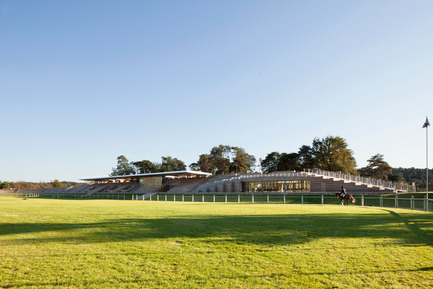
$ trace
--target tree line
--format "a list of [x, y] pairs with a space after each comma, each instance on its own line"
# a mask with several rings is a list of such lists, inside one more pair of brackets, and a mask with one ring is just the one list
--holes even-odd
[[[201, 154], [197, 162], [189, 165], [189, 168], [193, 170], [200, 170], [205, 172], [209, 172], [216, 175], [219, 174], [240, 173], [253, 172], [256, 161], [255, 157], [246, 153], [244, 149], [236, 147], [224, 145], [219, 145], [219, 146], [212, 148], [208, 154]], [[130, 161], [123, 155], [117, 157], [117, 166], [111, 170], [110, 176], [116, 176], [136, 174], [151, 173], [185, 170], [187, 167], [185, 163], [179, 159], [168, 156], [163, 156], [161, 162], [153, 162], [149, 160], [134, 161]]]
[[[257, 172], [270, 173], [276, 171], [283, 171], [292, 170], [299, 171], [315, 168], [330, 171], [335, 171], [354, 175], [358, 175], [396, 182], [405, 182], [411, 184], [415, 182], [419, 189], [425, 188], [425, 170], [412, 168], [411, 169], [393, 168], [384, 160], [384, 155], [377, 153], [367, 161], [367, 166], [357, 169], [353, 151], [349, 148], [345, 139], [338, 136], [328, 136], [323, 138], [314, 138], [311, 145], [302, 145], [297, 152], [271, 152], [264, 158], [257, 161], [255, 157], [249, 154], [242, 148], [234, 146], [224, 145], [215, 146], [207, 153], [199, 155], [198, 160], [188, 166], [190, 169], [208, 172], [214, 175], [224, 174]], [[130, 162], [124, 155], [117, 157], [117, 166], [112, 171], [111, 176], [186, 170], [187, 166], [182, 160], [168, 156], [163, 156], [161, 162], [153, 162], [149, 160], [134, 161]], [[433, 181], [433, 177], [429, 178], [429, 182]]]
[[81, 183], [66, 181], [60, 181], [56, 179], [56, 180], [49, 182], [27, 182], [23, 181], [15, 182], [0, 181], [0, 190], [27, 189], [42, 189], [59, 188], [80, 185], [78, 184], [83, 184]]

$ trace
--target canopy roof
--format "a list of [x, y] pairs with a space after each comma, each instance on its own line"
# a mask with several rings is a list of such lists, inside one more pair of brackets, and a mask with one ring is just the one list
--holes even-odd
[[110, 180], [131, 179], [136, 179], [150, 177], [179, 177], [202, 176], [207, 177], [213, 175], [210, 173], [198, 171], [185, 170], [183, 171], [159, 172], [155, 173], [140, 174], [128, 175], [114, 176], [102, 177], [88, 178], [82, 179], [80, 180], [87, 181], [97, 181]]

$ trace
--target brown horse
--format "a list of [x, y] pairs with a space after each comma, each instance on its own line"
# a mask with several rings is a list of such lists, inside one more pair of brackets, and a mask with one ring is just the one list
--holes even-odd
[[[343, 198], [340, 203], [344, 205], [344, 201], [346, 201], [347, 206], [349, 203], [349, 199], [353, 205], [356, 201], [356, 200], [350, 193], [346, 193], [344, 197]], [[339, 192], [337, 192], [335, 193], [336, 197], [341, 199], [340, 197], [341, 193]]]

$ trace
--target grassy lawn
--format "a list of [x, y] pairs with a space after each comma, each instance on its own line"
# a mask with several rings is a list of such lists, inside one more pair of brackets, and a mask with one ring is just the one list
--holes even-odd
[[156, 202], [101, 200], [63, 200], [0, 198], [0, 288], [239, 288], [433, 288], [433, 214], [419, 211], [366, 207], [345, 207], [334, 205], [304, 205]]

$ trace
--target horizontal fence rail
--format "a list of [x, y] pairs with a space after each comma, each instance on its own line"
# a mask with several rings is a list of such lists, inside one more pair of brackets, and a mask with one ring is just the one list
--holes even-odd
[[[97, 193], [85, 196], [81, 194], [67, 193], [52, 194], [42, 193], [32, 193], [0, 192], [0, 197], [33, 198], [66, 199], [97, 199], [120, 200], [147, 201], [188, 202], [240, 203], [255, 203], [278, 204], [339, 204], [340, 200], [333, 195], [327, 194], [258, 194], [242, 193], [244, 194], [231, 193], [183, 194], [156, 194], [147, 196], [139, 194], [99, 194]], [[356, 204], [351, 204], [349, 200], [349, 205], [411, 209], [412, 210], [421, 210], [433, 212], [433, 199], [421, 198], [420, 197], [395, 195], [391, 196], [375, 195], [353, 195], [356, 200]]]

